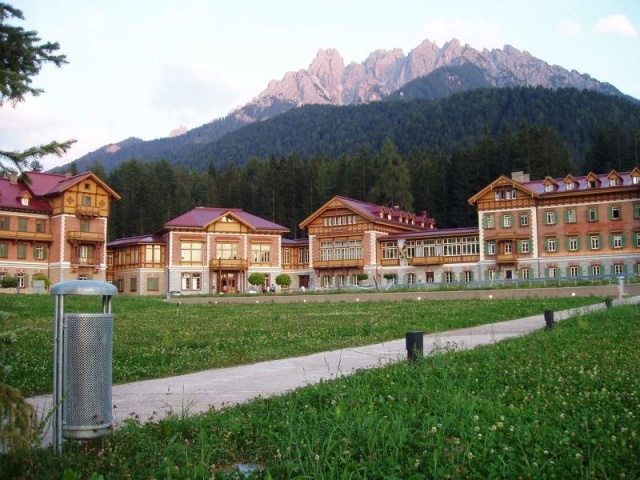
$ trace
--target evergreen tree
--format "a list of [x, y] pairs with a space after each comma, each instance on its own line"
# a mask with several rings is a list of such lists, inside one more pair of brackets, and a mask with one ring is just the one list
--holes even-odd
[[411, 192], [411, 177], [406, 163], [402, 157], [398, 152], [391, 138], [387, 137], [376, 157], [377, 178], [371, 190], [371, 197], [373, 202], [377, 204], [392, 206], [397, 206], [405, 210], [413, 211], [413, 196]]
[[[55, 53], [59, 50], [59, 44], [50, 42], [42, 43], [36, 31], [26, 31], [21, 27], [14, 26], [7, 23], [7, 19], [25, 20], [21, 11], [7, 4], [0, 3], [0, 108], [9, 102], [14, 105], [23, 101], [27, 95], [37, 96], [44, 91], [32, 86], [32, 78], [39, 73], [44, 64], [52, 63], [58, 67], [66, 63], [66, 57]], [[69, 140], [61, 143], [54, 141], [44, 145], [33, 147], [23, 151], [12, 151], [0, 150], [0, 167], [4, 170], [15, 168], [19, 171], [26, 169], [30, 162], [50, 154], [62, 156], [76, 140]]]

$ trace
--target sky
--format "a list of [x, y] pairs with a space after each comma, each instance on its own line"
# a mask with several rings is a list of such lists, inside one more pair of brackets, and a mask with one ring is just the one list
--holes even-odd
[[67, 55], [68, 63], [60, 68], [48, 65], [33, 80], [32, 86], [43, 89], [44, 93], [13, 106], [5, 105], [0, 108], [0, 150], [21, 150], [55, 140], [77, 139], [76, 145], [62, 158], [51, 156], [40, 159], [45, 169], [65, 164], [101, 147], [133, 136], [145, 140], [165, 137], [181, 126], [194, 128], [221, 117], [252, 100], [273, 80], [281, 80], [286, 72], [308, 68], [320, 49], [337, 48], [346, 63], [362, 63], [374, 50], [399, 48], [406, 54], [427, 39], [441, 47], [454, 38], [477, 49], [501, 49], [508, 44], [544, 61], [609, 82], [624, 93], [640, 99], [640, 0], [566, 0], [510, 1], [356, 0], [4, 0], [23, 11], [24, 21], [12, 20], [8, 23], [37, 31], [43, 41], [60, 42], [60, 53]]

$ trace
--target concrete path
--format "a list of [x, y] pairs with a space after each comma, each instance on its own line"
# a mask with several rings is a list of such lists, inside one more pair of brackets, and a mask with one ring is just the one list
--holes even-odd
[[[116, 428], [128, 419], [136, 419], [142, 423], [161, 419], [170, 413], [192, 415], [209, 410], [246, 402], [257, 397], [266, 397], [286, 393], [300, 387], [352, 373], [357, 370], [376, 367], [406, 359], [407, 355], [405, 338], [384, 343], [325, 352], [304, 356], [221, 369], [215, 369], [174, 377], [117, 385], [112, 387], [113, 421]], [[470, 349], [480, 345], [490, 344], [508, 338], [523, 335], [545, 327], [544, 314], [475, 327], [427, 335], [423, 337], [424, 353], [428, 354], [440, 348]], [[603, 309], [605, 304], [595, 305], [554, 313], [554, 320], [559, 321], [575, 315]], [[48, 412], [52, 405], [52, 395], [44, 395], [27, 399], [40, 412]], [[614, 305], [621, 303], [640, 303], [640, 296], [614, 301]], [[43, 445], [52, 444], [50, 428]]]

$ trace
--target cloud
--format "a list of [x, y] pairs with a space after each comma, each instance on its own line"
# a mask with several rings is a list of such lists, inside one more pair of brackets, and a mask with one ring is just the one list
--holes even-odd
[[636, 37], [638, 36], [638, 32], [624, 14], [617, 14], [599, 19], [594, 27], [594, 31], [598, 33], [608, 34], [611, 33], [616, 34], [621, 36]]
[[571, 20], [561, 20], [557, 25], [557, 31], [562, 35], [568, 37], [576, 37], [580, 35], [581, 31], [581, 27], [579, 23], [575, 21]]

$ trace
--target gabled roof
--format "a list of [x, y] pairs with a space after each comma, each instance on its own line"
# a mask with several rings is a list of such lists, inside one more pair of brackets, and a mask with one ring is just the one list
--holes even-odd
[[[49, 203], [38, 197], [33, 195], [29, 192], [29, 186], [20, 180], [12, 180], [8, 178], [0, 177], [0, 209], [30, 212], [51, 213], [52, 209]], [[30, 198], [27, 206], [22, 204], [22, 200], [26, 194]]]
[[426, 211], [419, 215], [393, 207], [387, 207], [345, 197], [336, 195], [299, 224], [301, 228], [305, 228], [312, 221], [326, 212], [332, 202], [336, 200], [353, 212], [376, 223], [391, 225], [401, 226], [408, 229], [414, 229], [418, 230], [431, 229], [435, 228], [435, 219], [429, 218]]
[[[538, 196], [538, 192], [528, 187], [529, 182], [520, 183], [504, 175], [499, 177], [473, 196], [468, 199], [468, 203], [473, 204], [477, 203], [479, 199], [486, 195], [489, 192], [499, 188], [507, 187], [521, 191], [528, 196]], [[544, 191], [544, 186], [541, 190]]]
[[162, 244], [166, 243], [165, 239], [161, 236], [154, 234], [150, 235], [147, 235], [130, 237], [118, 239], [107, 243], [107, 248], [112, 248], [130, 245], [145, 244]]
[[164, 224], [164, 228], [205, 228], [210, 224], [226, 215], [230, 215], [237, 220], [253, 230], [283, 233], [287, 233], [291, 230], [283, 226], [246, 212], [241, 209], [235, 209], [211, 207], [197, 207], [192, 210], [185, 213], [171, 220]]
[[382, 237], [383, 241], [398, 239], [411, 239], [426, 238], [439, 237], [437, 238], [446, 237], [478, 235], [479, 233], [479, 227], [461, 227], [457, 228], [435, 229], [416, 232], [398, 233], [392, 234]]
[[96, 175], [91, 172], [87, 172], [73, 176], [54, 174], [39, 172], [28, 172], [27, 174], [30, 180], [29, 189], [37, 196], [47, 197], [47, 196], [60, 194], [69, 188], [89, 178], [97, 183], [116, 199], [121, 197]]

